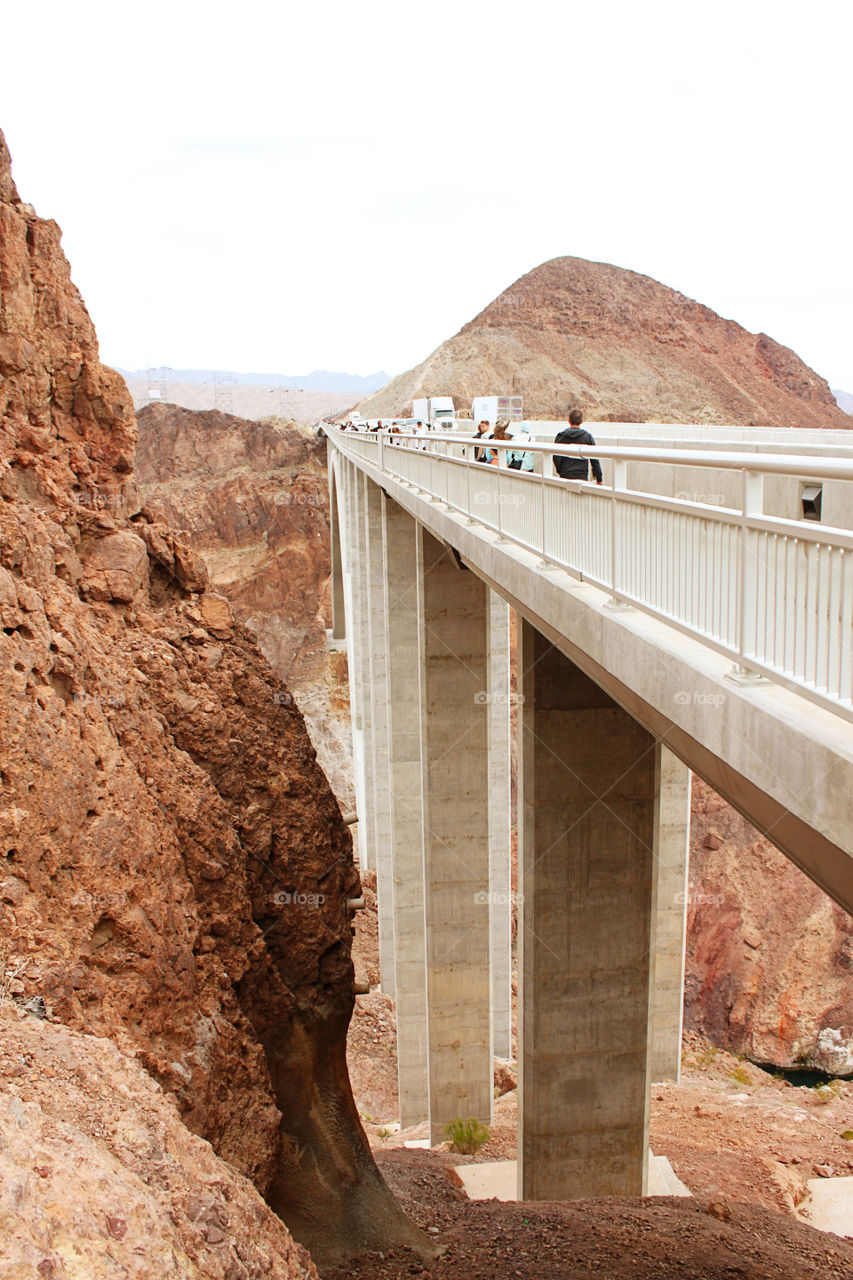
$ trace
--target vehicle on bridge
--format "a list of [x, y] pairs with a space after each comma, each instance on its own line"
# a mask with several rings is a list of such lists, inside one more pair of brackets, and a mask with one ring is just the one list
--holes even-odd
[[452, 427], [455, 415], [455, 411], [452, 396], [440, 396], [438, 397], [420, 398], [413, 400], [413, 416], [416, 421], [422, 421], [434, 427], [441, 426]]
[[473, 400], [472, 409], [472, 420], [476, 423], [487, 420], [493, 429], [499, 419], [503, 419], [512, 422], [521, 422], [523, 415], [523, 398], [519, 395], [510, 395], [504, 396], [493, 395], [477, 397]]

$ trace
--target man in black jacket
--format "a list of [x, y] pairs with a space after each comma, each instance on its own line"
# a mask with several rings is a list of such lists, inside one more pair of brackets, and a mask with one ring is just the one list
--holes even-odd
[[[583, 415], [579, 409], [572, 409], [569, 415], [570, 426], [556, 435], [554, 444], [594, 445], [595, 441], [590, 433], [582, 427]], [[555, 468], [562, 479], [588, 480], [588, 461], [582, 458], [555, 454], [553, 458]], [[603, 482], [603, 475], [599, 461], [594, 458], [590, 460], [595, 481], [600, 486]]]

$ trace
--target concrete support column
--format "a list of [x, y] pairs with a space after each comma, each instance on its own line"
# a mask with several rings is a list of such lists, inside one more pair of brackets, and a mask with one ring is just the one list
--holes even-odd
[[523, 897], [520, 938], [519, 1198], [559, 1200], [591, 1196], [644, 1194], [647, 1182], [651, 950], [653, 942], [652, 884], [657, 752], [654, 738], [528, 623], [521, 622], [519, 649], [519, 725], [520, 890]]
[[381, 985], [383, 992], [395, 999], [395, 968], [394, 890], [391, 843], [391, 780], [388, 744], [388, 670], [386, 640], [386, 604], [382, 506], [383, 491], [371, 480], [362, 474], [363, 566], [365, 593], [366, 651], [364, 661], [369, 722], [369, 737], [365, 743], [365, 760], [368, 770], [365, 789], [367, 802], [370, 808], [366, 834], [371, 841], [377, 873], [379, 948]]
[[357, 831], [360, 865], [364, 870], [375, 865], [375, 846], [372, 836], [372, 797], [366, 784], [367, 763], [370, 759], [370, 710], [366, 663], [368, 648], [366, 615], [367, 611], [364, 558], [365, 550], [362, 483], [361, 474], [352, 462], [344, 461], [346, 490], [345, 505], [347, 520], [345, 563], [345, 587], [347, 598], [347, 616], [350, 622], [347, 646], [353, 744], [353, 762], [358, 822]]
[[510, 791], [511, 787], [510, 732], [510, 641], [509, 606], [495, 591], [489, 591], [488, 642], [489, 793], [489, 863], [493, 1055], [505, 1058], [512, 1057], [511, 990], [511, 868]]
[[654, 894], [655, 916], [654, 979], [651, 1061], [651, 1080], [680, 1080], [687, 906], [687, 889], [691, 804], [691, 775], [689, 769], [663, 744], [659, 742], [659, 784], [654, 836]]
[[342, 544], [338, 505], [341, 496], [338, 491], [339, 479], [339, 472], [333, 463], [330, 449], [328, 472], [330, 503], [330, 560], [331, 582], [331, 639], [340, 640], [346, 637], [344, 574], [342, 558]]
[[390, 777], [390, 817], [396, 948], [396, 1010], [400, 1124], [405, 1128], [429, 1119], [429, 1097], [423, 788], [419, 637], [418, 525], [398, 504], [382, 495], [383, 537], [386, 601], [385, 642], [388, 665], [388, 746]]
[[490, 1122], [493, 1104], [490, 957], [488, 790], [488, 704], [482, 693], [487, 689], [488, 594], [485, 585], [471, 572], [460, 567], [451, 552], [422, 529], [419, 560], [422, 753], [424, 772], [424, 838], [426, 893], [429, 1084], [431, 1142], [441, 1141], [446, 1124], [457, 1116]]

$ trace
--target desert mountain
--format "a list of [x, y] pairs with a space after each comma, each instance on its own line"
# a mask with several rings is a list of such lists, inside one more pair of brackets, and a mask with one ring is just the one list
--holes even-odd
[[386, 416], [409, 411], [413, 397], [452, 393], [458, 407], [468, 408], [476, 395], [521, 393], [526, 417], [565, 417], [570, 406], [580, 405], [589, 419], [609, 421], [645, 421], [786, 426], [851, 427], [850, 417], [839, 408], [826, 382], [788, 349], [764, 334], [755, 335], [678, 292], [646, 276], [608, 264], [566, 256], [547, 262], [519, 279], [417, 367], [397, 377], [361, 405], [364, 415]]

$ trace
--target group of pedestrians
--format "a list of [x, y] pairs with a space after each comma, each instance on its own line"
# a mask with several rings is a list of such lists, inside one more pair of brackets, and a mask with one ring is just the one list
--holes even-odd
[[[509, 422], [500, 419], [492, 430], [489, 420], [482, 420], [477, 424], [476, 438], [484, 443], [476, 445], [474, 452], [475, 460], [488, 465], [499, 465], [499, 453], [505, 452], [505, 467], [531, 473], [534, 469], [534, 454], [530, 449], [520, 448], [494, 449], [486, 441], [510, 443], [525, 434], [530, 435], [530, 427], [525, 423], [519, 424], [518, 434], [511, 434]], [[560, 478], [574, 480], [588, 480], [590, 465], [595, 483], [601, 485], [604, 479], [599, 461], [570, 455], [555, 454], [552, 462]], [[580, 409], [574, 407], [569, 414], [569, 426], [556, 435], [554, 443], [581, 446], [594, 446], [594, 437], [583, 426], [583, 415]], [[401, 428], [397, 420], [369, 422], [357, 419], [352, 419], [342, 425], [343, 430], [374, 433], [388, 430], [394, 443], [402, 443]], [[413, 428], [407, 423], [407, 430], [413, 430], [416, 448], [427, 449], [427, 435], [432, 431], [431, 425], [418, 420]]]
[[[590, 463], [594, 480], [600, 486], [604, 481], [599, 459], [587, 459], [570, 455], [555, 454], [553, 458], [554, 468], [562, 479], [588, 480]], [[565, 444], [591, 446], [595, 444], [594, 438], [582, 425], [584, 421], [582, 411], [574, 407], [569, 414], [569, 426], [556, 435], [554, 444]], [[509, 423], [499, 420], [493, 431], [488, 420], [478, 422], [476, 434], [479, 440], [508, 441], [517, 438], [509, 434]], [[534, 468], [534, 455], [532, 451], [523, 449], [505, 449], [505, 465], [510, 469], [532, 472]], [[485, 444], [475, 447], [475, 460], [490, 465], [498, 465], [500, 450], [494, 449]], [[520, 427], [519, 434], [530, 433], [530, 427], [524, 422]]]

